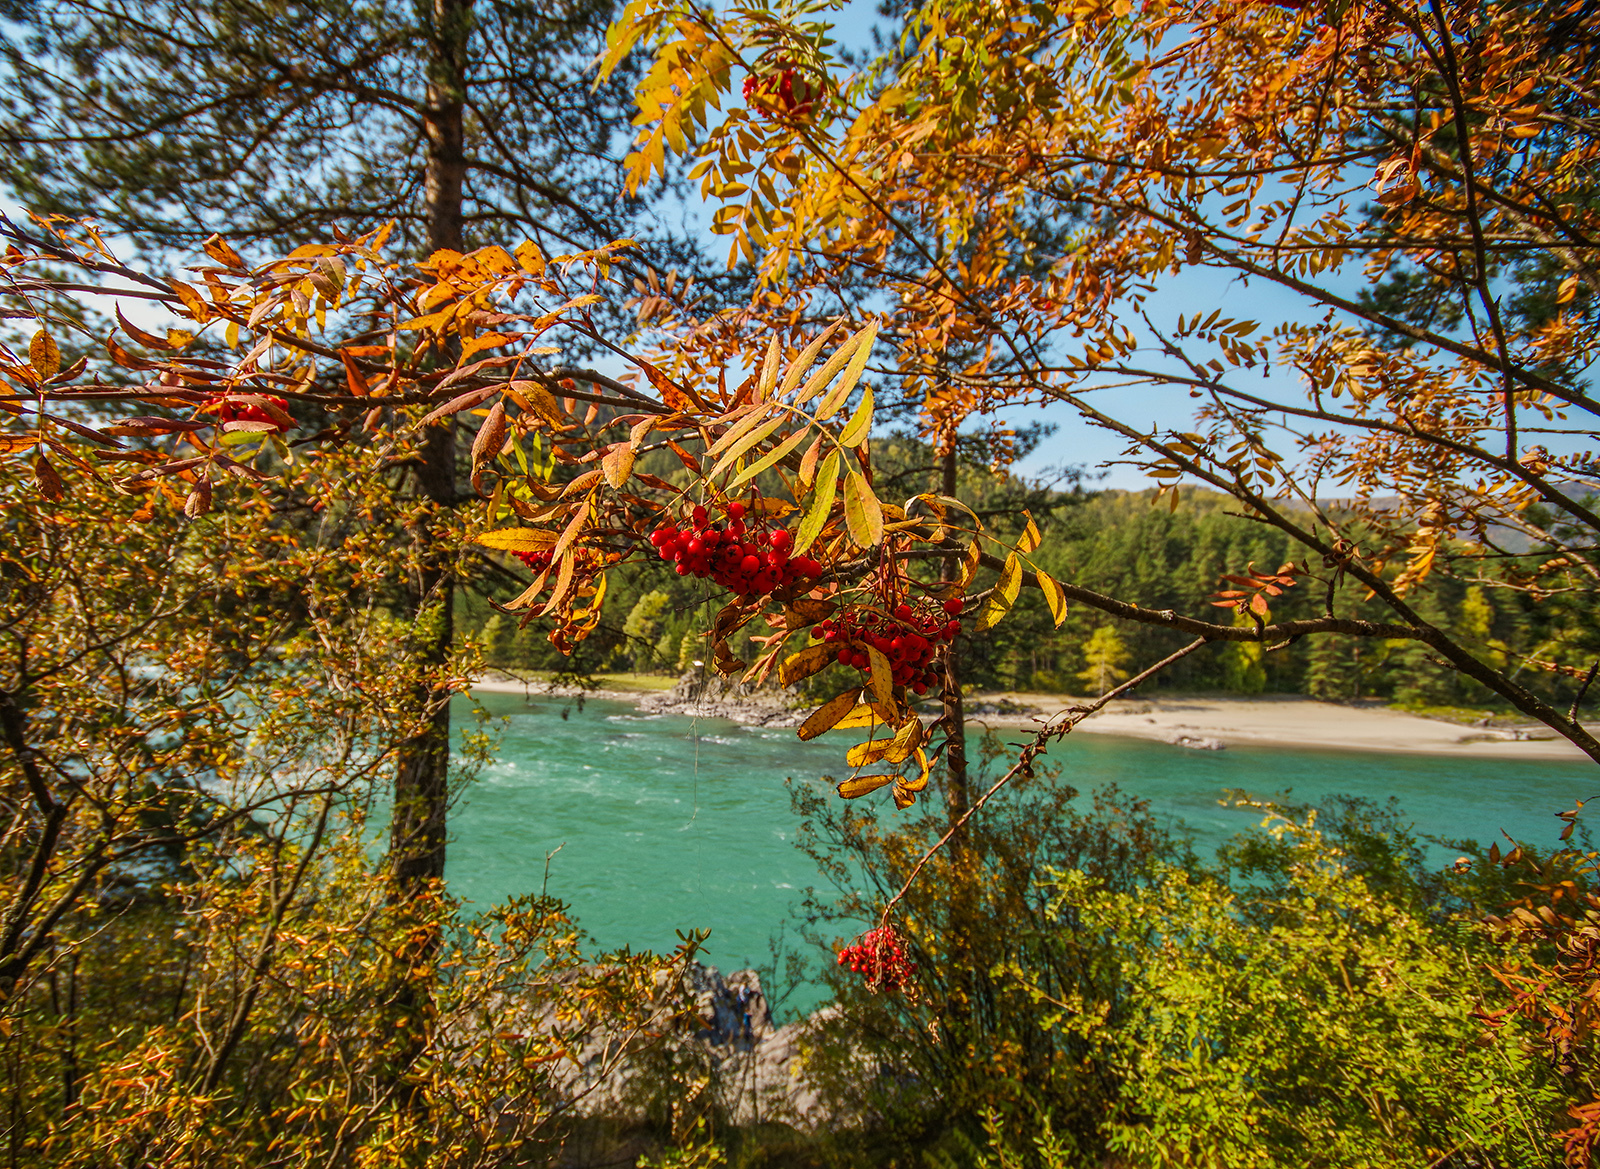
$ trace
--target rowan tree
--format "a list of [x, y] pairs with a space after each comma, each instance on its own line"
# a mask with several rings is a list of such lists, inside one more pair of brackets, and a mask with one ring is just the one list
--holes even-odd
[[[638, 86], [641, 132], [631, 166], [641, 184], [673, 149], [689, 155], [719, 224], [760, 267], [770, 301], [793, 304], [850, 266], [882, 280], [884, 326], [916, 334], [921, 355], [980, 337], [983, 354], [950, 374], [951, 391], [976, 410], [1058, 400], [1127, 440], [1133, 457], [1177, 496], [1185, 481], [1232, 494], [1246, 515], [1293, 538], [1306, 559], [1275, 574], [1238, 565], [1229, 604], [1264, 618], [1276, 574], [1328, 593], [1327, 613], [1307, 622], [1252, 622], [1247, 634], [1264, 648], [1322, 635], [1408, 641], [1600, 758], [1600, 745], [1576, 716], [1517, 681], [1522, 668], [1564, 672], [1580, 698], [1591, 662], [1562, 654], [1512, 664], [1429, 619], [1414, 600], [1436, 571], [1532, 596], [1594, 595], [1591, 455], [1583, 449], [1595, 404], [1577, 377], [1593, 357], [1593, 101], [1590, 39], [1557, 31], [1537, 7], [1385, 3], [1333, 9], [1225, 3], [1079, 6], [1062, 10], [935, 2], [906, 9], [893, 53], [836, 83], [820, 27], [756, 4], [722, 13], [638, 0], [612, 30], [612, 60], [641, 43], [654, 45], [657, 63]], [[1158, 320], [1150, 296], [1160, 279], [1189, 268], [1245, 277], [1295, 296], [1295, 316], [1266, 326], [1215, 312]], [[767, 76], [782, 63], [809, 73], [827, 95], [803, 116], [732, 104], [716, 122], [705, 111], [729, 103], [740, 74]], [[1373, 287], [1403, 270], [1459, 311], [1419, 326], [1345, 290], [1362, 272]], [[1018, 272], [1004, 262], [1041, 204], [1081, 217], [1070, 245]], [[1121, 405], [1138, 384], [1185, 385], [1196, 400], [1195, 421], [1154, 428]], [[1229, 641], [1212, 623], [1068, 586], [1066, 596], [1116, 616]], [[1498, 272], [1546, 272], [1553, 314], [1507, 313]], [[1387, 618], [1331, 607], [1345, 577], [1371, 594]], [[918, 264], [890, 263], [914, 241]], [[1380, 343], [1368, 331], [1407, 339], [1405, 349]], [[930, 392], [929, 416], [947, 407]]]

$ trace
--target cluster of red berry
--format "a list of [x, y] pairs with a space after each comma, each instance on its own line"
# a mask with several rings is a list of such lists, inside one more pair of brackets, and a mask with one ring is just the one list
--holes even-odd
[[662, 559], [675, 562], [678, 574], [711, 579], [741, 597], [761, 596], [799, 581], [818, 577], [822, 571], [822, 563], [808, 556], [790, 556], [794, 536], [784, 528], [769, 529], [760, 521], [745, 522], [746, 508], [735, 501], [726, 507], [727, 523], [721, 527], [712, 525], [706, 507], [694, 506], [688, 523], [681, 530], [669, 521], [652, 532], [649, 537]]
[[512, 555], [522, 562], [528, 568], [537, 574], [549, 568], [553, 560], [553, 552], [548, 550], [534, 552], [524, 551], [513, 551]]
[[[261, 404], [240, 402], [226, 398], [214, 398], [206, 402], [203, 411], [215, 413], [219, 423], [242, 421], [264, 423], [274, 432], [288, 429]], [[281, 411], [286, 411], [288, 403], [285, 399], [268, 396], [265, 400]]]
[[912, 987], [917, 966], [907, 958], [902, 941], [892, 927], [885, 925], [867, 932], [855, 943], [844, 948], [838, 955], [838, 964], [864, 976], [870, 990], [904, 991]]
[[812, 638], [838, 644], [837, 662], [861, 670], [870, 669], [868, 646], [883, 653], [890, 664], [894, 683], [921, 695], [938, 683], [938, 672], [932, 665], [940, 644], [950, 642], [962, 629], [958, 618], [964, 604], [960, 598], [951, 598], [938, 608], [914, 609], [910, 604], [900, 603], [890, 615], [860, 607], [849, 607], [813, 628]]
[[794, 67], [786, 67], [764, 74], [747, 76], [741, 88], [745, 101], [768, 115], [779, 114], [790, 117], [804, 117], [811, 112], [820, 87], [800, 76]]

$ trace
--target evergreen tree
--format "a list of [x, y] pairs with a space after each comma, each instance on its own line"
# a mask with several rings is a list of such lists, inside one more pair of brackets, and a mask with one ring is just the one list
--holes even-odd
[[333, 227], [354, 234], [392, 220], [412, 252], [531, 237], [550, 253], [581, 249], [649, 226], [622, 218], [617, 163], [631, 112], [630, 78], [620, 76], [595, 89], [588, 70], [615, 7], [610, 0], [185, 0], [37, 0], [0, 39], [0, 178], [30, 210], [90, 216], [144, 245], [190, 250], [210, 234], [293, 247]]
[[[632, 88], [624, 74], [595, 89], [588, 71], [615, 7], [610, 0], [158, 0], [39, 0], [0, 34], [0, 179], [29, 210], [91, 217], [149, 247], [182, 252], [213, 234], [289, 248], [334, 230], [354, 235], [392, 220], [402, 243], [416, 256], [532, 237], [548, 254], [585, 249], [618, 238], [660, 236], [622, 196], [618, 157], [627, 140]], [[419, 434], [402, 492], [430, 505], [390, 535], [416, 549], [400, 604], [412, 614], [409, 645], [420, 660], [443, 668], [454, 654], [456, 566], [440, 548], [435, 525], [470, 494], [458, 483], [456, 426], [449, 417]], [[432, 711], [431, 731], [405, 744], [397, 754], [390, 853], [397, 887], [408, 895], [444, 874], [450, 745], [450, 691], [429, 688], [415, 694], [417, 707]], [[656, 239], [651, 254], [688, 260], [691, 250]], [[529, 664], [544, 657], [528, 645]]]

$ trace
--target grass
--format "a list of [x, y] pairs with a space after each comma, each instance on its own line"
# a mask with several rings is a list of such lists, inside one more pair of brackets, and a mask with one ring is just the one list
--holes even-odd
[[[618, 672], [591, 675], [600, 685], [600, 690], [619, 691], [669, 691], [678, 681], [677, 676]], [[500, 671], [494, 671], [513, 681], [548, 682], [555, 676], [553, 671], [518, 671], [515, 676], [505, 675]]]
[[1388, 708], [1424, 717], [1467, 725], [1484, 718], [1490, 718], [1502, 722], [1530, 723], [1534, 721], [1507, 707], [1500, 709], [1391, 702]]

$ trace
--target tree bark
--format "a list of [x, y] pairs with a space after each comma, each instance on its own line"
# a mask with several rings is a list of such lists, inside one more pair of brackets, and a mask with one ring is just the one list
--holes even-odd
[[[417, 907], [419, 920], [399, 923], [407, 939], [396, 954], [393, 1069], [398, 1107], [425, 1126], [429, 1108], [425, 1079], [415, 1072], [431, 1041], [436, 1019], [432, 967], [440, 946], [439, 928], [427, 894], [444, 876], [451, 744], [450, 690], [439, 684], [453, 651], [454, 565], [442, 549], [439, 528], [456, 502], [456, 437], [453, 417], [425, 429], [413, 475], [418, 493], [435, 506], [413, 525], [414, 562], [409, 586], [412, 615], [411, 651], [421, 675], [413, 696], [416, 710], [428, 713], [425, 727], [400, 749], [396, 767], [390, 843], [391, 897], [397, 905]], [[432, 0], [432, 25], [424, 121], [427, 151], [424, 191], [428, 251], [463, 250], [464, 128], [467, 48], [471, 29], [472, 0]]]
[[[424, 121], [427, 144], [425, 195], [429, 251], [463, 248], [464, 120], [466, 58], [473, 0], [433, 0], [433, 27]], [[417, 708], [432, 711], [426, 730], [402, 748], [397, 768], [391, 830], [391, 864], [398, 897], [409, 898], [443, 876], [446, 857], [446, 816], [450, 746], [449, 694], [423, 683], [417, 688]], [[411, 588], [414, 619], [414, 652], [422, 669], [438, 668], [448, 661], [453, 648], [454, 581], [448, 561], [436, 551], [436, 536], [431, 524], [421, 520], [412, 531], [417, 553]], [[415, 475], [418, 491], [441, 511], [454, 505], [456, 493], [456, 444], [453, 418], [431, 425], [423, 434]]]

